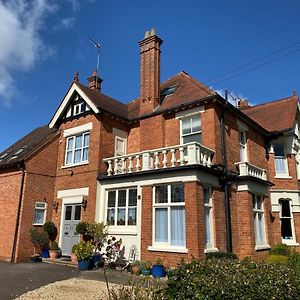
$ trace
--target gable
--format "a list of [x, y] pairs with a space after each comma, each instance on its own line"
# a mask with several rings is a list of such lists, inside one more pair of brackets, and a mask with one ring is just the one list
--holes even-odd
[[91, 110], [95, 113], [99, 112], [98, 108], [93, 103], [80, 88], [79, 86], [73, 83], [70, 88], [68, 92], [62, 101], [60, 105], [56, 111], [49, 124], [49, 128], [53, 128], [59, 119], [66, 118], [73, 116], [79, 115], [87, 111]]

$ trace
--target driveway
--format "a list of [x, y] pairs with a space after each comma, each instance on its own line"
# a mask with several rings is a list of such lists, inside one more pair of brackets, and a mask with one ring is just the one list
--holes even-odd
[[41, 263], [29, 263], [13, 264], [2, 262], [0, 262], [0, 300], [7, 300], [14, 299], [18, 296], [28, 291], [35, 289], [53, 282], [71, 278], [74, 277], [78, 277], [79, 272], [76, 268], [65, 266], [51, 264]]

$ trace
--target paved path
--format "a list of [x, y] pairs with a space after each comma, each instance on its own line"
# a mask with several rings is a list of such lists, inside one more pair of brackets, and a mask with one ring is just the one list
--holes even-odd
[[35, 289], [53, 282], [70, 278], [74, 277], [78, 277], [79, 271], [75, 268], [57, 265], [53, 265], [42, 263], [30, 263], [12, 264], [8, 263], [0, 262], [0, 300], [7, 300], [14, 299], [18, 296], [30, 290], [34, 290]]
[[[103, 269], [94, 270], [83, 272], [78, 271], [77, 267], [59, 265], [42, 263], [29, 263], [13, 264], [0, 262], [0, 300], [11, 300], [22, 294], [53, 282], [67, 279], [75, 277], [80, 278], [104, 281]], [[132, 276], [126, 271], [118, 271], [108, 270], [108, 281], [112, 283], [124, 284], [128, 284]]]

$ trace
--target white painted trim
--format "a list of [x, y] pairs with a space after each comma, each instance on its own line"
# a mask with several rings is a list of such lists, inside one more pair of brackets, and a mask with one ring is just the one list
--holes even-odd
[[62, 190], [58, 191], [57, 196], [57, 198], [62, 198], [78, 196], [88, 196], [89, 194], [89, 187], [83, 187], [85, 188], [70, 189], [66, 190]]
[[217, 248], [206, 248], [205, 250], [204, 248], [204, 253], [212, 253], [219, 252], [219, 249]]
[[184, 247], [180, 248], [182, 247], [163, 247], [153, 246], [149, 246], [148, 249], [150, 251], [166, 252], [183, 253], [188, 253], [188, 249]]
[[64, 98], [62, 102], [54, 115], [51, 120], [49, 124], [49, 128], [53, 128], [55, 125], [57, 121], [64, 111], [66, 107], [69, 103], [72, 96], [75, 91], [79, 94], [88, 105], [95, 113], [99, 113], [99, 110], [94, 104], [85, 94], [75, 83], [73, 83], [67, 94]]
[[93, 126], [93, 124], [94, 123], [90, 122], [83, 125], [78, 126], [67, 129], [64, 130], [63, 135], [65, 137], [73, 136], [74, 135], [88, 131], [92, 130]]
[[282, 175], [279, 174], [274, 176], [276, 177], [274, 178], [279, 179], [292, 179], [292, 176], [289, 176], [284, 174]]
[[121, 130], [117, 128], [113, 128], [113, 134], [116, 136], [120, 137], [124, 139], [127, 139], [128, 137], [128, 133], [125, 131]]
[[205, 110], [204, 106], [199, 106], [201, 107], [198, 107], [191, 109], [183, 111], [176, 113], [175, 118], [178, 119], [183, 118], [194, 115], [199, 113], [203, 113]]
[[256, 182], [248, 181], [243, 181], [243, 184], [239, 184], [237, 187], [237, 192], [239, 192], [248, 191], [252, 193], [257, 194], [264, 195], [262, 196], [268, 195], [268, 186], [260, 184]]
[[61, 169], [66, 169], [68, 168], [80, 166], [89, 164], [89, 161], [85, 161], [83, 162], [82, 162], [74, 164], [65, 165], [61, 166]]
[[255, 246], [255, 250], [257, 251], [262, 250], [266, 250], [271, 249], [271, 246], [269, 245], [261, 245], [259, 246]]
[[299, 242], [298, 244], [295, 240], [290, 240], [282, 239], [282, 243], [288, 246], [299, 246]]

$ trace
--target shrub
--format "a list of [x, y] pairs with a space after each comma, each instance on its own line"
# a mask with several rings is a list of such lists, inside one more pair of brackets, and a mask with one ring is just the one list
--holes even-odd
[[59, 247], [56, 241], [53, 241], [52, 243], [51, 241], [50, 250], [58, 251], [59, 249]]
[[76, 254], [78, 261], [89, 259], [92, 255], [93, 250], [94, 248], [93, 244], [90, 242], [80, 241], [77, 245], [74, 253]]
[[240, 262], [236, 260], [213, 259], [207, 260], [195, 260], [186, 264], [184, 263], [171, 274], [162, 293], [161, 299], [175, 299], [179, 300], [184, 299], [298, 299], [300, 292], [300, 278], [293, 270], [283, 265], [275, 265], [262, 262], [253, 262], [249, 259]]
[[267, 257], [267, 262], [269, 263], [276, 264], [280, 264], [287, 265], [288, 263], [288, 257], [284, 255], [280, 255], [272, 254]]
[[102, 222], [99, 223], [95, 222], [90, 222], [92, 223], [87, 223], [86, 228], [87, 235], [91, 237], [93, 241], [95, 248], [95, 250], [101, 250], [101, 249], [106, 241], [108, 233], [108, 229], [107, 225]]
[[31, 228], [30, 229], [30, 236], [31, 242], [35, 245], [33, 246], [38, 247], [42, 249], [48, 246], [48, 235], [45, 231], [41, 230], [38, 228], [33, 227]]
[[290, 251], [287, 245], [283, 244], [280, 244], [272, 246], [271, 251], [270, 249], [269, 254], [276, 255], [284, 255], [286, 256], [290, 254]]
[[291, 250], [289, 255], [288, 258], [288, 266], [293, 269], [300, 275], [300, 254], [298, 253], [293, 249], [294, 250]]
[[57, 228], [53, 222], [49, 221], [45, 222], [43, 226], [43, 230], [48, 234], [50, 240], [53, 241], [56, 239], [57, 233]]
[[238, 256], [237, 255], [233, 253], [219, 252], [212, 252], [207, 254], [206, 255], [206, 259], [212, 259], [210, 258], [221, 259], [230, 259], [237, 260], [238, 258]]
[[87, 233], [87, 223], [83, 221], [79, 222], [76, 226], [75, 231], [76, 229], [76, 233], [84, 235], [88, 234]]

